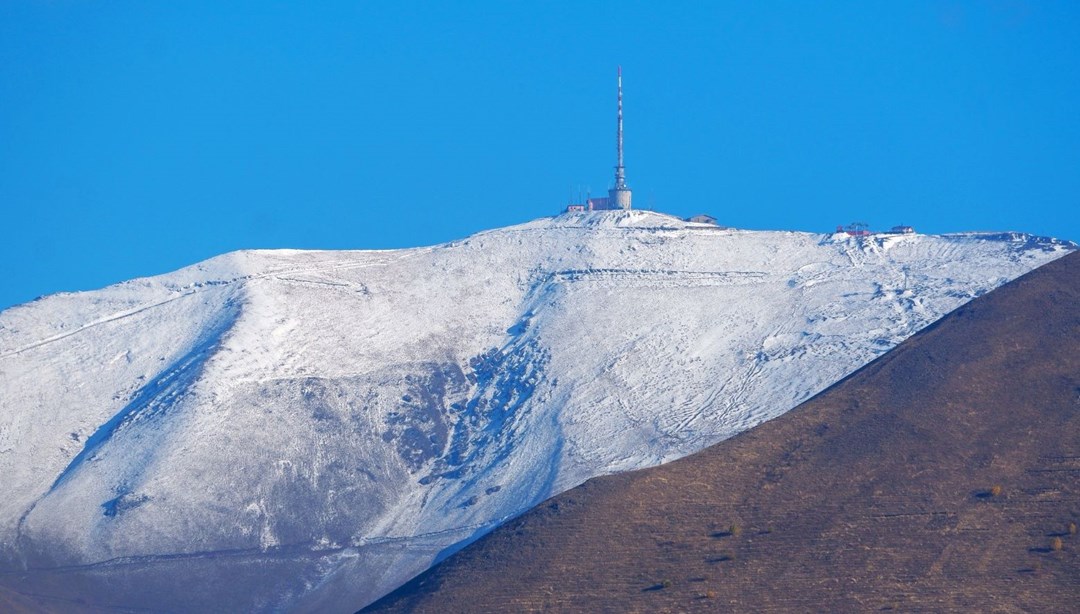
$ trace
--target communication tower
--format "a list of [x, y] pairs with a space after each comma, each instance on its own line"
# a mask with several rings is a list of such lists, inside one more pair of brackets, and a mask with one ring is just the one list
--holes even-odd
[[621, 66], [619, 65], [617, 73], [617, 162], [615, 168], [615, 180], [614, 187], [609, 190], [608, 201], [608, 206], [613, 209], [631, 209], [631, 201], [632, 193], [626, 182], [623, 152], [623, 123]]

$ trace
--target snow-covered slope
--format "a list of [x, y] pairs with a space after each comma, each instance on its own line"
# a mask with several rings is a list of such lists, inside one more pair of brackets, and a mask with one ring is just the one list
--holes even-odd
[[64, 610], [74, 598], [93, 605], [179, 610], [356, 610], [426, 568], [435, 559], [543, 499], [595, 475], [658, 464], [696, 451], [792, 408], [957, 306], [1076, 247], [1023, 234], [861, 237], [727, 230], [637, 211], [569, 214], [489, 232], [437, 247], [375, 252], [252, 251], [228, 254], [179, 271], [86, 293], [53, 296], [0, 313], [0, 587], [55, 598], [44, 602]]

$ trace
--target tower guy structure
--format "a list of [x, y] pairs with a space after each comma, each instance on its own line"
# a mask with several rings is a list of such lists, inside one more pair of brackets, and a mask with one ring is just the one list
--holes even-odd
[[617, 163], [615, 167], [615, 177], [614, 186], [608, 190], [608, 197], [588, 198], [584, 204], [571, 204], [567, 207], [567, 211], [572, 212], [579, 211], [631, 209], [632, 193], [626, 182], [623, 151], [623, 122], [621, 65], [617, 73], [617, 132], [616, 136], [617, 156]]

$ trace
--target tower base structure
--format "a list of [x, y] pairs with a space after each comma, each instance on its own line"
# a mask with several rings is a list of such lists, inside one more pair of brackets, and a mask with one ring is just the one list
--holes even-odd
[[613, 209], [620, 209], [627, 210], [631, 209], [632, 193], [628, 187], [614, 188], [608, 191], [608, 208]]

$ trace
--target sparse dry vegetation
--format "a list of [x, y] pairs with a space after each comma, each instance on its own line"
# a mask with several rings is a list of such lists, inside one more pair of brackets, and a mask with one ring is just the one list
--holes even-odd
[[[1075, 472], [1080, 454], [1080, 415], [1075, 405], [1080, 389], [1063, 385], [1080, 372], [1080, 354], [1068, 340], [1080, 338], [1074, 305], [1080, 302], [1080, 256], [1080, 252], [1042, 267], [1022, 283], [997, 290], [971, 304], [843, 382], [800, 407], [703, 452], [643, 472], [606, 476], [562, 496], [583, 501], [569, 514], [551, 514], [544, 505], [526, 515], [528, 539], [501, 529], [427, 575], [438, 589], [424, 594], [422, 580], [389, 602], [388, 611], [443, 614], [450, 599], [494, 611], [579, 611], [897, 611], [1067, 611], [1076, 600], [1080, 550], [1075, 547], [1080, 491]], [[679, 579], [670, 590], [658, 583], [663, 576]], [[793, 442], [803, 442], [796, 459], [789, 455]], [[806, 436], [829, 424], [818, 439]], [[489, 580], [478, 584], [478, 573], [487, 571]], [[506, 582], [507, 569], [513, 570], [515, 582]], [[560, 585], [557, 596], [544, 591]], [[696, 488], [705, 477], [714, 483]]]

